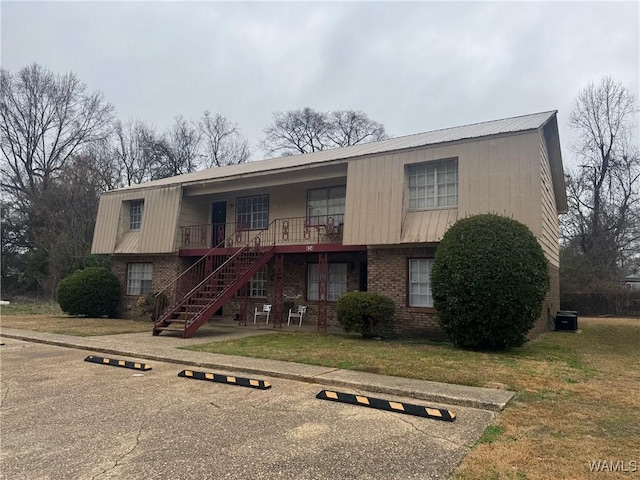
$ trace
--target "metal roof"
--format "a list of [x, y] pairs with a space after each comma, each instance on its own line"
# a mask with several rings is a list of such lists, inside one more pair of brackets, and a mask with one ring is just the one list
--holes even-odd
[[550, 111], [515, 117], [437, 130], [393, 138], [381, 141], [303, 154], [249, 162], [244, 164], [210, 168], [196, 172], [166, 178], [128, 187], [114, 191], [118, 191], [169, 185], [189, 185], [216, 179], [221, 179], [259, 173], [345, 160], [352, 158], [431, 145], [508, 133], [513, 133], [541, 128], [556, 115], [557, 111]]

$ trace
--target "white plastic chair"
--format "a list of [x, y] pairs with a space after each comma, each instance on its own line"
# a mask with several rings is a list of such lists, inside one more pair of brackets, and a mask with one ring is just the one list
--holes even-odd
[[256, 320], [258, 316], [266, 316], [266, 324], [270, 323], [269, 322], [269, 317], [272, 306], [273, 305], [267, 304], [263, 304], [262, 310], [260, 312], [257, 307], [254, 310], [254, 325], [256, 322]]
[[299, 316], [299, 326], [301, 326], [303, 319], [305, 312], [306, 314], [307, 306], [300, 305], [297, 309], [297, 313], [292, 309], [289, 310], [288, 319], [288, 324], [286, 325], [290, 325], [291, 318], [298, 318]]

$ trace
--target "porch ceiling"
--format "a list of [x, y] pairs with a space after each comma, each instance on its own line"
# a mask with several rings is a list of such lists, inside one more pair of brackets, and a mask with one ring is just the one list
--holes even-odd
[[336, 178], [347, 178], [347, 162], [337, 164], [325, 165], [318, 167], [304, 167], [297, 169], [292, 169], [276, 171], [271, 171], [242, 175], [235, 177], [212, 178], [195, 184], [191, 184], [184, 187], [184, 196], [195, 196], [255, 189], [263, 189], [269, 187], [318, 181]]

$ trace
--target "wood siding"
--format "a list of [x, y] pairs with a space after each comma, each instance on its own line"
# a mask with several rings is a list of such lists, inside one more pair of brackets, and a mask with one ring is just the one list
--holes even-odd
[[[139, 253], [150, 254], [176, 252], [177, 226], [210, 225], [212, 202], [227, 201], [227, 223], [234, 223], [237, 197], [269, 194], [269, 221], [279, 218], [305, 217], [307, 213], [307, 193], [309, 189], [346, 185], [346, 202], [342, 241], [346, 245], [389, 245], [438, 242], [446, 230], [459, 218], [482, 213], [495, 213], [513, 218], [527, 225], [540, 241], [552, 265], [558, 265], [558, 203], [554, 192], [553, 161], [550, 157], [543, 129], [459, 141], [349, 159], [342, 163], [291, 171], [279, 171], [262, 175], [192, 184], [183, 188], [179, 186], [145, 188], [109, 193], [101, 196], [92, 253]], [[456, 158], [458, 167], [458, 204], [455, 208], [408, 211], [406, 165]], [[128, 234], [128, 201], [144, 198], [145, 204], [141, 229], [138, 235]]]
[[542, 216], [541, 220], [542, 224], [541, 233], [539, 240], [551, 265], [559, 268], [559, 223], [556, 202], [552, 180], [551, 169], [545, 137], [541, 135], [540, 138], [539, 155], [541, 167], [541, 212]]
[[400, 244], [403, 209], [402, 209], [404, 185], [404, 163], [410, 161], [416, 152], [410, 152], [392, 155], [385, 155], [350, 161], [348, 167], [345, 220], [344, 237], [343, 243], [353, 245], [378, 244]]
[[[174, 241], [180, 205], [181, 188], [176, 186], [130, 191], [124, 191], [116, 193], [103, 195], [100, 200], [92, 248], [92, 254], [108, 254], [115, 253], [118, 249], [125, 250], [129, 253], [169, 253], [174, 251]], [[134, 239], [128, 234], [128, 201], [140, 199], [145, 201], [141, 227], [139, 233], [139, 238]]]
[[406, 212], [406, 165], [443, 159], [458, 158], [458, 198], [457, 217], [462, 218], [479, 213], [496, 213], [514, 218], [528, 226], [539, 239], [541, 234], [541, 191], [539, 150], [541, 133], [535, 130], [529, 132], [458, 142], [440, 146], [428, 147], [395, 154], [350, 160], [348, 171], [344, 243], [351, 245], [371, 245], [398, 244], [404, 241], [427, 242], [435, 241], [440, 232], [439, 227], [426, 225], [431, 221], [440, 222], [441, 214]]

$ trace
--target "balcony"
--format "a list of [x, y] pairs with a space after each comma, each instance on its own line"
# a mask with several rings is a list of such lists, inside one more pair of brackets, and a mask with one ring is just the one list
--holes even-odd
[[[281, 246], [287, 246], [342, 245], [344, 215], [325, 216], [279, 218], [274, 220], [265, 228], [261, 237], [274, 243], [276, 247]], [[224, 247], [228, 249], [240, 248], [258, 233], [261, 229], [249, 229], [248, 225], [232, 222], [220, 224], [209, 224], [184, 226], [179, 228], [177, 240], [177, 246], [180, 251], [198, 250], [209, 249], [215, 246], [219, 246], [224, 240]]]

